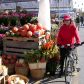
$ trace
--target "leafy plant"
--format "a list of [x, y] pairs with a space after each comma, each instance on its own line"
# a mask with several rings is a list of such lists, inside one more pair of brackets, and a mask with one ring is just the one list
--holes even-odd
[[6, 26], [10, 25], [9, 24], [9, 17], [4, 16], [2, 19], [2, 24], [4, 24]]
[[10, 19], [10, 25], [12, 26], [16, 26], [18, 23], [18, 17], [14, 16], [13, 15]]
[[[41, 50], [31, 50], [29, 51], [28, 51], [24, 53], [25, 55], [25, 61], [27, 62], [29, 62], [32, 63], [30, 62], [34, 63], [41, 62], [43, 58]], [[45, 59], [44, 60], [45, 62]]]
[[58, 48], [51, 39], [50, 41], [42, 45], [40, 49], [38, 50], [31, 50], [24, 53], [25, 57], [25, 61], [28, 62], [33, 62], [31, 63], [38, 62], [43, 62], [47, 61], [52, 58], [59, 56], [59, 53]]

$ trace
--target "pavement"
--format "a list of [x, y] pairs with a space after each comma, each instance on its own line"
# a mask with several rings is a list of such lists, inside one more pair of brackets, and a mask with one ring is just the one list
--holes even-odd
[[[81, 69], [81, 71], [79, 73], [79, 78], [78, 76], [79, 80], [79, 84], [84, 84], [84, 74], [83, 76], [84, 72], [84, 44], [82, 47], [81, 45], [78, 49], [79, 59], [79, 66]], [[82, 26], [79, 31], [80, 36], [81, 38], [81, 42], [84, 41], [84, 26]]]

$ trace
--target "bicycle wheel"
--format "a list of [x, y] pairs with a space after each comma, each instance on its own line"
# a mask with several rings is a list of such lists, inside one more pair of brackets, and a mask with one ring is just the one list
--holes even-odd
[[65, 60], [65, 80], [66, 84], [72, 84], [72, 78], [73, 66], [73, 60], [69, 57], [68, 56]]

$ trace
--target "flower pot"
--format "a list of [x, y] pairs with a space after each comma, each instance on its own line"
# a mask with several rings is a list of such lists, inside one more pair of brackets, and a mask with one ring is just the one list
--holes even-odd
[[43, 78], [46, 71], [46, 62], [42, 63], [29, 63], [30, 72], [31, 76], [35, 79], [39, 79]]
[[40, 63], [41, 62], [37, 63], [29, 63], [29, 68], [32, 69], [45, 69], [46, 65], [46, 62]]

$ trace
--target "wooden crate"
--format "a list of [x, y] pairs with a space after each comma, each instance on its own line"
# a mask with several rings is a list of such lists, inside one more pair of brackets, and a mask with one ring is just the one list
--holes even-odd
[[44, 44], [45, 40], [45, 35], [42, 36], [38, 38], [33, 38], [19, 37], [4, 37], [3, 40], [3, 50], [5, 54], [9, 54], [16, 55], [22, 57], [24, 56], [24, 52], [32, 49], [39, 49], [43, 42]]

